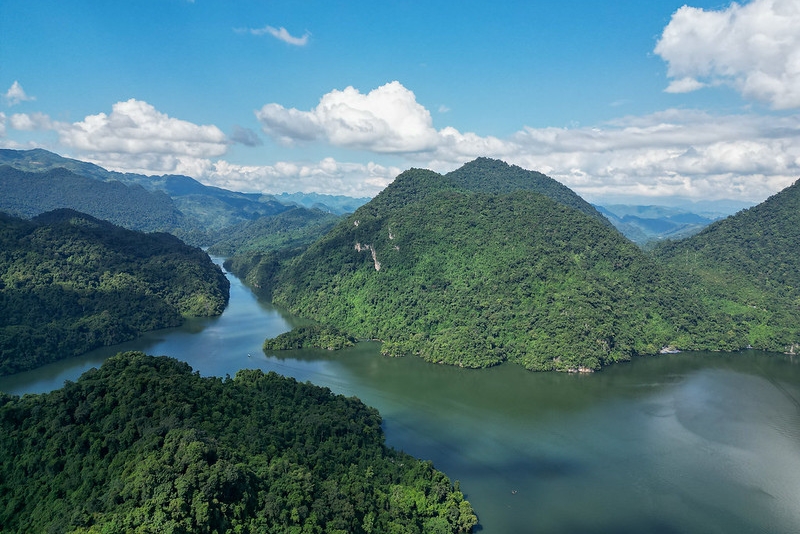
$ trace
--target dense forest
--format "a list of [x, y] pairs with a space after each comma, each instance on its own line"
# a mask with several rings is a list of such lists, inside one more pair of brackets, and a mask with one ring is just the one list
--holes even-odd
[[0, 522], [3, 532], [280, 533], [443, 533], [469, 532], [478, 521], [469, 503], [445, 475], [428, 463], [386, 447], [379, 414], [356, 399], [333, 395], [329, 390], [257, 370], [240, 371], [234, 379], [202, 378], [186, 364], [167, 357], [152, 358], [141, 353], [123, 353], [50, 394], [13, 397], [0, 393]]
[[[743, 338], [725, 315], [708, 307], [678, 280], [610, 226], [595, 210], [578, 210], [557, 200], [531, 190], [504, 191], [513, 187], [513, 180], [494, 187], [488, 177], [469, 186], [431, 171], [413, 169], [400, 175], [387, 189], [298, 256], [286, 259], [274, 254], [236, 259], [225, 264], [290, 311], [323, 324], [331, 324], [357, 337], [382, 339], [386, 355], [416, 354], [430, 361], [470, 367], [483, 367], [511, 360], [533, 370], [590, 370], [640, 354], [652, 354], [669, 345], [686, 349], [739, 348]], [[497, 170], [497, 162], [484, 159], [467, 165], [471, 176], [479, 176], [481, 164]]]
[[679, 273], [692, 292], [698, 295], [712, 307], [722, 309], [731, 316], [746, 338], [747, 344], [756, 348], [772, 351], [796, 352], [800, 341], [800, 258], [797, 253], [797, 246], [800, 241], [800, 181], [757, 205], [711, 225], [695, 236], [682, 241], [664, 243], [654, 251], [659, 259]]
[[300, 253], [317, 239], [326, 233], [339, 221], [340, 217], [320, 210], [296, 207], [270, 217], [262, 217], [256, 220], [245, 222], [218, 232], [214, 236], [214, 244], [207, 249], [211, 255], [228, 257], [238, 254], [257, 252], [281, 251], [285, 254]]
[[33, 368], [58, 359], [80, 354], [97, 347], [129, 340], [146, 331], [182, 324], [183, 317], [219, 315], [227, 304], [229, 283], [222, 272], [202, 250], [186, 245], [174, 236], [163, 233], [146, 234], [125, 229], [72, 210], [62, 209], [40, 215], [31, 220], [24, 220], [0, 213], [0, 318], [0, 374], [9, 374]]
[[103, 182], [76, 174], [66, 169], [58, 168], [40, 172], [26, 172], [7, 165], [0, 165], [0, 210], [15, 216], [27, 218], [60, 208], [70, 208], [130, 229], [148, 232], [176, 232], [185, 226], [185, 218], [165, 192], [149, 191], [140, 186], [129, 186], [117, 181]]

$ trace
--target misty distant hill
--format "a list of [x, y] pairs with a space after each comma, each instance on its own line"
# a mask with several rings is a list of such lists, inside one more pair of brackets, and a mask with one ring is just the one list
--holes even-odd
[[613, 205], [595, 206], [613, 225], [629, 239], [640, 245], [644, 245], [650, 242], [666, 239], [681, 239], [695, 234], [713, 222], [725, 217], [728, 213], [720, 212], [700, 214], [680, 208], [651, 205], [634, 205], [612, 204]]
[[[175, 227], [153, 226], [145, 220], [120, 221], [128, 228], [152, 228], [171, 232], [194, 244], [208, 244], [209, 237], [208, 233], [246, 221], [277, 214], [291, 208], [271, 196], [252, 193], [240, 193], [205, 185], [190, 177], [179, 175], [147, 176], [141, 174], [112, 172], [93, 164], [60, 156], [42, 149], [36, 149], [23, 151], [2, 149], [0, 153], [0, 164], [22, 171], [41, 174], [41, 180], [37, 180], [37, 197], [25, 199], [26, 189], [15, 190], [14, 197], [20, 204], [14, 204], [11, 200], [4, 202], [4, 209], [12, 213], [44, 212], [55, 207], [46, 198], [55, 198], [62, 192], [66, 191], [65, 201], [59, 206], [77, 209], [105, 218], [101, 213], [86, 209], [86, 204], [101, 205], [107, 203], [111, 189], [102, 185], [92, 189], [90, 182], [69, 177], [70, 182], [66, 185], [58, 183], [65, 175], [51, 181], [52, 193], [45, 193], [42, 180], [55, 178], [47, 172], [65, 168], [74, 176], [89, 178], [101, 183], [117, 183], [136, 188], [141, 188], [155, 195], [149, 196], [136, 192], [136, 206], [130, 206], [129, 210], [154, 210], [158, 213], [164, 209], [163, 193], [167, 195], [177, 213]], [[84, 197], [82, 206], [77, 203], [79, 198], [65, 190], [75, 182]], [[123, 192], [117, 185], [116, 194], [130, 197], [133, 193]], [[39, 206], [35, 199], [42, 197], [43, 203]], [[9, 183], [15, 189], [19, 181]]]

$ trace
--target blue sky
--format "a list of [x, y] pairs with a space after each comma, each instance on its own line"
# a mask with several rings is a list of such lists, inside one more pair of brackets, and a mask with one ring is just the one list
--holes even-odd
[[796, 0], [754, 0], [738, 4], [698, 1], [616, 1], [506, 2], [446, 1], [322, 2], [227, 0], [140, 0], [136, 2], [2, 0], [0, 10], [0, 147], [22, 149], [41, 147], [117, 170], [153, 174], [180, 173], [229, 189], [272, 193], [303, 191], [368, 197], [377, 193], [405, 168], [422, 167], [445, 173], [478, 156], [495, 157], [554, 177], [591, 201], [667, 203], [677, 198], [760, 201], [800, 178], [800, 3]]

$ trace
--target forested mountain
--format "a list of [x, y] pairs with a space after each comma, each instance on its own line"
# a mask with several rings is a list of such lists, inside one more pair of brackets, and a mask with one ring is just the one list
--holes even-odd
[[760, 204], [711, 225], [697, 235], [682, 241], [665, 243], [655, 251], [658, 258], [680, 273], [693, 292], [701, 296], [713, 306], [722, 308], [735, 318], [741, 338], [753, 347], [767, 350], [795, 352], [800, 340], [800, 258], [797, 253], [797, 247], [800, 242], [800, 180]]
[[221, 271], [202, 250], [186, 245], [174, 236], [163, 233], [146, 234], [125, 229], [72, 210], [62, 209], [40, 215], [31, 220], [23, 220], [0, 213], [0, 359], [0, 374], [9, 374], [33, 368], [58, 359], [80, 354], [99, 346], [119, 343], [133, 338], [145, 331], [179, 325], [185, 316], [209, 316], [221, 314], [227, 302], [229, 283]]
[[[473, 367], [487, 366], [509, 360], [535, 370], [589, 370], [639, 354], [656, 353], [666, 344], [686, 348], [727, 347], [727, 318], [710, 310], [591, 208], [579, 210], [532, 190], [515, 168], [483, 159], [445, 176], [415, 168], [402, 174], [378, 196], [351, 215], [301, 255], [283, 262], [273, 256], [254, 262], [225, 264], [272, 295], [273, 301], [301, 316], [335, 326], [358, 337], [383, 339], [386, 354], [417, 354], [430, 361]], [[558, 196], [585, 208], [557, 187]], [[479, 168], [491, 169], [481, 177]]]
[[465, 191], [493, 193], [509, 193], [515, 191], [531, 191], [539, 193], [564, 205], [575, 209], [600, 220], [605, 224], [611, 226], [609, 222], [590, 204], [570, 189], [559, 182], [539, 172], [526, 170], [499, 160], [482, 157], [472, 161], [445, 175], [454, 188]]
[[[29, 173], [45, 173], [37, 183], [37, 189], [44, 190], [47, 186], [42, 181], [45, 177], [60, 178], [51, 181], [50, 186], [56, 191], [64, 190], [65, 186], [59, 183], [61, 175], [52, 176], [46, 172], [64, 168], [79, 176], [103, 182], [118, 182], [134, 188], [140, 187], [152, 193], [158, 193], [150, 197], [138, 194], [137, 210], [146, 210], [151, 207], [157, 214], [164, 209], [163, 193], [167, 194], [172, 203], [171, 210], [179, 212], [180, 225], [172, 227], [159, 227], [155, 229], [174, 233], [187, 242], [198, 245], [210, 245], [208, 232], [261, 217], [274, 215], [291, 209], [271, 196], [254, 193], [241, 193], [204, 185], [191, 177], [178, 175], [148, 176], [132, 173], [123, 173], [108, 171], [94, 164], [62, 157], [42, 149], [36, 149], [24, 151], [0, 149], [0, 165], [4, 164]], [[4, 202], [4, 210], [13, 213], [41, 213], [57, 207], [65, 207], [82, 210], [84, 205], [105, 204], [108, 197], [108, 188], [100, 186], [95, 190], [84, 187], [83, 192], [86, 196], [81, 205], [63, 203], [55, 207], [51, 203], [37, 204], [34, 199], [20, 199], [24, 209], [16, 203]], [[149, 228], [147, 218], [142, 220], [134, 219], [129, 229]], [[26, 192], [17, 190], [14, 199]], [[159, 199], [153, 204], [150, 199]]]
[[396, 532], [438, 534], [470, 531], [478, 521], [469, 503], [445, 475], [428, 463], [386, 447], [379, 414], [356, 399], [332, 394], [330, 390], [257, 370], [240, 370], [234, 379], [202, 378], [186, 364], [166, 357], [152, 358], [140, 353], [123, 353], [60, 389], [44, 395], [10, 396], [0, 393], [0, 522], [3, 532], [56, 532], [291, 533], [295, 532], [344, 533]]
[[40, 172], [29, 172], [16, 169], [8, 165], [0, 165], [0, 211], [24, 218], [29, 218], [45, 212], [61, 208], [70, 208], [130, 229], [148, 232], [158, 231], [173, 232], [179, 231], [185, 224], [184, 217], [164, 191], [149, 191], [138, 185], [126, 185], [118, 181], [102, 182], [92, 178], [76, 174], [64, 168], [56, 168]]
[[317, 239], [326, 233], [339, 221], [341, 217], [315, 209], [309, 209], [301, 207], [294, 207], [276, 215], [242, 223], [212, 235], [214, 244], [207, 250], [210, 254], [229, 257], [238, 254], [273, 252], [281, 250], [286, 254], [302, 251]]

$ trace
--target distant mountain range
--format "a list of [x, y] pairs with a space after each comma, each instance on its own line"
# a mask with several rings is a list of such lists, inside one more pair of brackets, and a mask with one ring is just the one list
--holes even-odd
[[[350, 214], [371, 199], [300, 192], [275, 195], [236, 192], [205, 185], [190, 177], [179, 175], [146, 176], [139, 174], [113, 172], [93, 164], [60, 156], [44, 149], [22, 150], [0, 149], [0, 210], [25, 217], [62, 207], [72, 208], [132, 229], [170, 232], [193, 244], [207, 246], [216, 242], [221, 231], [264, 217], [271, 217], [294, 207], [313, 209], [336, 215]], [[549, 182], [547, 176], [497, 162], [494, 168], [482, 169], [483, 174], [473, 174], [468, 164], [450, 177], [468, 187], [496, 172], [506, 173], [502, 187], [507, 191], [517, 187], [531, 188], [537, 180], [551, 188], [551, 196], [577, 197], [572, 200], [586, 213], [600, 212], [624, 235], [641, 246], [665, 239], [681, 239], [699, 231], [708, 224], [747, 206], [733, 202], [695, 203], [687, 201], [683, 207], [623, 205], [591, 206], [562, 184]]]
[[355, 210], [365, 199], [315, 194], [285, 194], [280, 202], [275, 196], [256, 193], [241, 193], [205, 185], [190, 177], [179, 175], [150, 176], [109, 171], [90, 163], [63, 157], [43, 149], [19, 150], [0, 149], [0, 211], [27, 217], [58, 208], [72, 208], [132, 229], [170, 232], [195, 245], [211, 245], [218, 231], [263, 217], [270, 217], [299, 206], [316, 208], [334, 214]]

